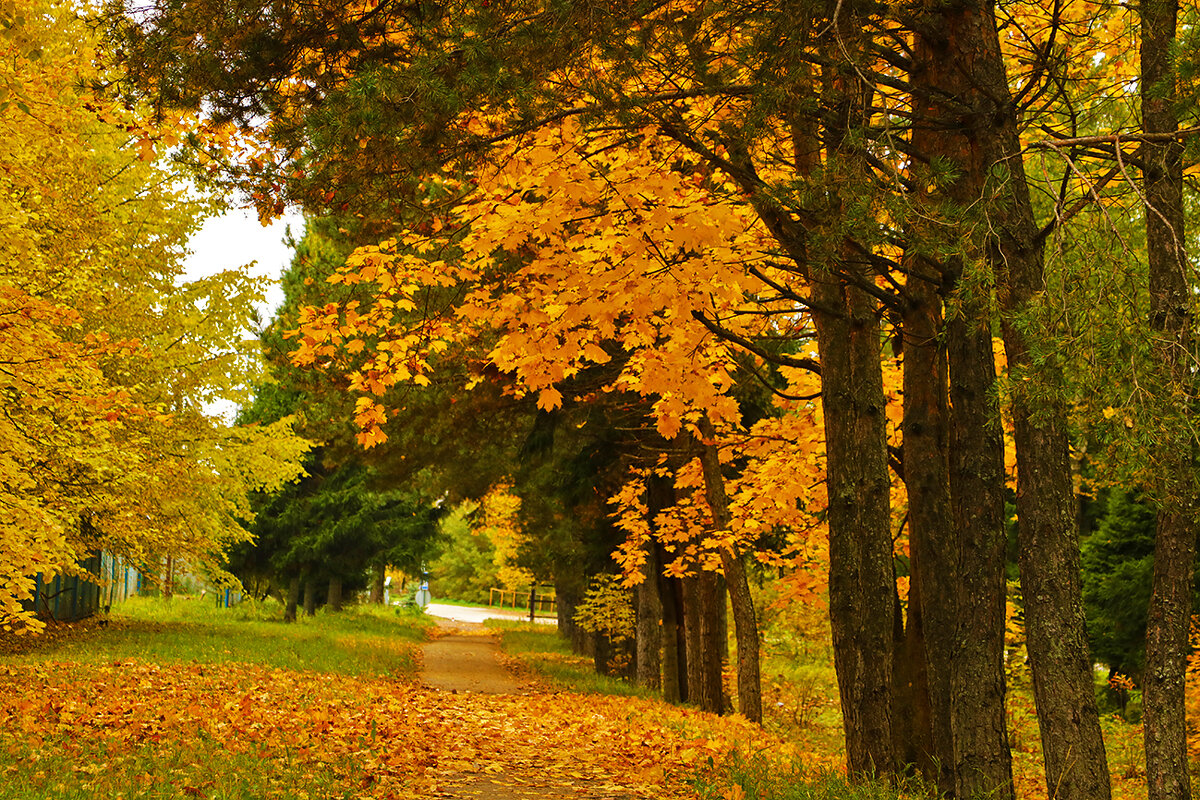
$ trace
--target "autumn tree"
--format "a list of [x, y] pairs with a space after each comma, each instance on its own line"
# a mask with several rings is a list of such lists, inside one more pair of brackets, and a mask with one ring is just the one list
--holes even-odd
[[251, 348], [239, 343], [261, 286], [235, 270], [192, 282], [183, 282], [181, 265], [186, 238], [208, 206], [179, 193], [176, 173], [155, 161], [155, 146], [176, 143], [182, 122], [175, 118], [152, 126], [142, 106], [124, 104], [96, 92], [93, 86], [114, 76], [92, 30], [70, 5], [49, 2], [0, 6], [4, 65], [0, 72], [4, 215], [3, 256], [0, 260], [0, 374], [5, 410], [0, 426], [3, 471], [1, 545], [4, 553], [0, 613], [5, 626], [35, 626], [36, 599], [25, 608], [35, 575], [77, 571], [76, 559], [99, 547], [146, 566], [167, 555], [217, 569], [223, 547], [247, 536], [239, 521], [248, 513], [247, 490], [278, 484], [294, 475], [305, 443], [291, 434], [289, 420], [261, 429], [234, 429], [204, 413], [204, 403], [234, 396], [259, 370]]

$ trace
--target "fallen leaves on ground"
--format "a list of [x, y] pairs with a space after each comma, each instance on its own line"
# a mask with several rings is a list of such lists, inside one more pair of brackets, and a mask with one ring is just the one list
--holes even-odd
[[147, 780], [180, 787], [180, 797], [212, 797], [217, 781], [243, 757], [255, 765], [258, 797], [304, 797], [297, 787], [319, 786], [322, 794], [368, 798], [413, 797], [534, 797], [657, 798], [694, 796], [684, 780], [711, 757], [719, 761], [730, 749], [771, 750], [796, 758], [795, 749], [738, 718], [719, 718], [635, 699], [561, 693], [499, 696], [438, 692], [403, 682], [288, 671], [243, 664], [217, 666], [194, 664], [159, 666], [131, 660], [93, 667], [52, 662], [39, 665], [0, 667], [0, 750], [7, 777], [46, 784], [80, 788], [114, 798], [140, 796], [119, 766], [130, 759], [170, 766]]

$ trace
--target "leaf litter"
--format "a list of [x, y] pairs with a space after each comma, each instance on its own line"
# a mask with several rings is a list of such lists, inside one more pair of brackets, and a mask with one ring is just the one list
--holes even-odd
[[[772, 737], [740, 718], [719, 718], [642, 699], [544, 692], [504, 695], [441, 691], [396, 679], [354, 677], [284, 670], [249, 664], [159, 666], [131, 659], [98, 666], [56, 662], [0, 667], [0, 750], [6, 751], [7, 775], [51, 784], [62, 779], [53, 766], [67, 764], [76, 787], [114, 797], [138, 797], [142, 787], [121, 784], [120, 762], [147, 753], [169, 766], [149, 781], [183, 785], [183, 797], [216, 797], [217, 761], [247, 757], [266, 787], [254, 796], [287, 798], [311, 796], [297, 787], [320, 786], [320, 796], [380, 799], [417, 797], [518, 799], [531, 798], [694, 798], [687, 780], [702, 762], [739, 750], [772, 750], [795, 757], [794, 747]], [[207, 752], [214, 763], [193, 763]]]

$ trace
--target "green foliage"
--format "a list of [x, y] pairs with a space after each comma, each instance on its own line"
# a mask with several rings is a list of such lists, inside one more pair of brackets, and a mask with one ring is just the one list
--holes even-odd
[[1155, 512], [1132, 493], [1114, 491], [1109, 497], [1097, 530], [1082, 544], [1081, 565], [1085, 611], [1093, 658], [1105, 663], [1113, 670], [1130, 676], [1139, 684], [1143, 668], [1147, 609], [1151, 591], [1155, 524]]
[[441, 520], [439, 527], [440, 535], [435, 546], [439, 551], [429, 565], [431, 591], [435, 598], [446, 597], [469, 602], [488, 602], [490, 588], [498, 586], [498, 570], [494, 562], [494, 547], [486, 535], [473, 529], [468, 518], [475, 504], [466, 503], [459, 506]]
[[253, 543], [239, 547], [231, 556], [231, 569], [246, 582], [254, 575], [268, 574], [280, 587], [292, 576], [338, 577], [350, 585], [361, 579], [370, 565], [393, 565], [409, 572], [418, 572], [429, 543], [436, 531], [440, 508], [425, 501], [415, 492], [381, 488], [374, 470], [357, 460], [334, 466], [320, 464], [318, 455], [309, 466], [308, 476], [264, 498], [251, 528], [257, 537]]
[[[145, 742], [114, 759], [103, 743], [93, 743], [73, 732], [49, 734], [37, 750], [24, 743], [0, 755], [0, 769], [4, 769], [5, 779], [0, 782], [0, 800], [90, 800], [99, 796], [120, 797], [141, 800], [191, 800], [199, 796], [228, 800], [259, 800], [267, 797], [289, 800], [324, 798], [339, 800], [352, 797], [334, 770], [308, 771], [293, 770], [288, 762], [265, 758], [251, 750], [231, 750], [226, 742], [202, 736], [182, 747]], [[94, 765], [105, 765], [101, 785], [129, 792], [122, 794], [99, 794]], [[354, 766], [347, 762], [337, 766], [349, 772]], [[91, 766], [91, 770], [80, 770], [81, 763]], [[12, 770], [10, 760], [21, 768]]]

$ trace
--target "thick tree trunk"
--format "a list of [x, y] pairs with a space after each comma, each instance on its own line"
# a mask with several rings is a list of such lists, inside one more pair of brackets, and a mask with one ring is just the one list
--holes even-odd
[[822, 397], [827, 457], [828, 525], [830, 544], [830, 613], [834, 652], [846, 740], [848, 773], [855, 776], [891, 774], [897, 766], [892, 745], [892, 657], [895, 584], [890, 527], [889, 490], [879, 328], [874, 302], [864, 293], [829, 276], [814, 277], [812, 293], [818, 307], [842, 312], [815, 314], [822, 374]]
[[[952, 491], [960, 534], [960, 628], [954, 644], [959, 658], [951, 676], [958, 794], [997, 791], [1012, 796], [1011, 771], [1003, 706], [1004, 549], [1000, 436], [990, 395], [993, 380], [989, 318], [981, 284], [964, 275], [963, 308], [950, 327], [951, 406], [953, 410]], [[963, 242], [992, 265], [1004, 317], [1005, 344], [1010, 368], [1051, 385], [1050, 398], [1061, 378], [1048, 369], [1029, 372], [1034, 366], [1016, 318], [1043, 287], [1042, 256], [1023, 173], [1014, 107], [1010, 101], [992, 7], [982, 0], [934, 7], [924, 20], [917, 45], [919, 87], [931, 101], [918, 110], [918, 120], [961, 119], [960, 128], [928, 132], [925, 156], [947, 158], [961, 173], [947, 193], [965, 209], [993, 194], [1000, 198], [987, 208], [987, 234]], [[1013, 394], [1019, 479], [1018, 508], [1022, 539], [1022, 573], [1031, 659], [1049, 788], [1059, 798], [1107, 798], [1111, 792], [1095, 706], [1079, 589], [1078, 554], [1063, 405], [1053, 398], [1035, 410], [1019, 385]], [[952, 104], [941, 106], [937, 97], [953, 98]], [[1001, 163], [1009, 174], [995, 173]]]
[[301, 578], [297, 575], [290, 579], [284, 617], [284, 622], [296, 622], [297, 606], [300, 598], [301, 590]]
[[574, 617], [581, 595], [578, 581], [559, 575], [555, 582], [556, 610], [559, 635], [571, 643], [572, 649], [577, 655], [589, 655], [586, 633], [575, 621]]
[[[734, 619], [737, 654], [738, 711], [752, 721], [762, 723], [762, 710], [759, 646], [760, 642], [755, 610], [744, 563], [739, 555], [730, 547], [723, 547], [720, 554]], [[729, 530], [732, 520], [721, 468], [715, 430], [708, 417], [702, 416], [700, 422], [701, 440], [698, 444], [705, 483], [705, 496], [712, 515], [714, 527], [718, 534]]]
[[717, 640], [718, 625], [717, 620], [717, 578], [715, 574], [702, 572], [696, 575], [681, 579], [685, 626], [686, 648], [687, 702], [705, 711], [721, 714], [723, 707], [721, 676], [721, 658]]
[[[903, 392], [903, 441], [904, 477], [907, 492], [910, 565], [907, 620], [903, 632], [902, 656], [895, 669], [900, 697], [896, 716], [898, 759], [916, 769], [945, 793], [953, 792], [954, 749], [951, 729], [949, 665], [953, 655], [946, 647], [948, 637], [936, 638], [944, 648], [933, 654], [926, 639], [927, 625], [939, 631], [953, 630], [957, 623], [954, 601], [957, 570], [953, 557], [954, 528], [949, 487], [949, 420], [947, 363], [942, 338], [941, 270], [912, 259], [902, 320]], [[915, 131], [914, 148], [924, 146]], [[934, 668], [927, 662], [936, 655]]]
[[[938, 643], [950, 660], [949, 686], [956, 797], [986, 796], [1001, 799], [1014, 797], [1005, 708], [1004, 635], [1006, 589], [1004, 571], [1006, 545], [1003, 508], [1003, 446], [992, 394], [995, 374], [990, 330], [977, 320], [988, 317], [981, 308], [966, 308], [962, 316], [948, 323], [948, 361], [950, 373], [950, 492], [956, 535], [952, 556], [957, 590], [951, 601], [955, 616], [952, 629], [937, 631]], [[932, 624], [926, 629], [931, 642], [935, 636]]]
[[700, 644], [701, 668], [700, 673], [701, 683], [696, 694], [692, 695], [692, 701], [703, 710], [720, 714], [725, 713], [727, 704], [724, 690], [723, 667], [727, 657], [727, 639], [722, 621], [722, 611], [725, 595], [721, 590], [719, 576], [711, 572], [697, 575], [697, 595], [699, 599]]
[[[892, 739], [893, 633], [896, 594], [890, 519], [890, 476], [887, 462], [885, 401], [881, 362], [881, 336], [877, 302], [855, 283], [870, 284], [873, 278], [852, 247], [840, 246], [838, 272], [809, 270], [821, 374], [827, 470], [830, 614], [834, 655], [846, 738], [847, 772], [854, 778], [891, 775], [898, 769]], [[850, 175], [860, 160], [852, 134], [870, 121], [873, 88], [851, 64], [868, 49], [861, 22], [869, 11], [862, 3], [827, 2], [828, 16], [845, 63], [823, 70], [821, 100], [828, 109], [823, 134], [827, 170]], [[796, 144], [798, 169], [804, 173], [814, 145], [798, 134]], [[828, 213], [839, 215], [836, 201]], [[788, 250], [799, 251], [794, 242]]]
[[1187, 748], [1187, 728], [1185, 714], [1185, 689], [1193, 568], [1196, 557], [1195, 515], [1164, 512], [1158, 514], [1154, 559], [1153, 587], [1147, 622], [1146, 647], [1146, 666], [1143, 678], [1143, 710], [1144, 740], [1149, 800], [1189, 800], [1191, 794]]
[[[910, 317], [918, 332], [917, 343], [944, 327], [948, 404], [941, 389], [940, 355], [918, 352], [915, 357], [930, 359], [930, 383], [922, 386], [915, 372], [905, 382], [918, 429], [923, 418], [931, 441], [918, 431], [911, 477], [906, 427], [906, 478], [913, 482], [922, 500], [914, 533], [931, 699], [933, 754], [941, 765], [938, 787], [961, 798], [980, 796], [1011, 798], [1014, 794], [1004, 703], [1005, 560], [1003, 447], [994, 395], [995, 371], [986, 280], [964, 273], [965, 265], [985, 244], [968, 238], [950, 244], [966, 251], [923, 269], [931, 280], [956, 293], [954, 312], [940, 325], [928, 295]], [[991, 165], [979, 164], [973, 129], [946, 127], [944, 119], [964, 119], [959, 104], [974, 98], [980, 89], [966, 67], [978, 68], [980, 37], [996, 34], [980, 22], [978, 5], [957, 3], [933, 7], [922, 19], [915, 45], [915, 142], [926, 159], [945, 158], [961, 172], [958, 179], [945, 189], [947, 195], [964, 209], [976, 204]], [[922, 231], [918, 220], [911, 235], [939, 237], [940, 230]], [[949, 487], [938, 475], [944, 465]], [[941, 463], [938, 448], [949, 456]]]
[[[1149, 800], [1189, 800], [1191, 794], [1188, 770], [1184, 692], [1193, 573], [1196, 551], [1197, 504], [1194, 465], [1195, 446], [1188, 436], [1167, 435], [1154, 459], [1164, 477], [1158, 489], [1161, 505], [1156, 530], [1152, 594], [1147, 622], [1146, 664], [1143, 682], [1145, 754]], [[1172, 396], [1191, 396], [1191, 306], [1185, 247], [1182, 142], [1144, 143], [1143, 149], [1151, 326], [1159, 335], [1155, 353], [1166, 370]], [[1179, 10], [1177, 0], [1144, 0], [1138, 5], [1142, 21], [1141, 74], [1143, 127], [1146, 133], [1173, 133], [1179, 128], [1171, 106], [1177, 95], [1171, 63]]]
[[[1080, 555], [1068, 453], [1065, 413], [1059, 409], [1034, 421], [1032, 408], [1019, 406], [1014, 397], [1014, 415], [1018, 471], [1017, 511], [1020, 541], [1020, 567], [1027, 639], [1048, 786], [1064, 799], [1107, 798], [1111, 795], [1110, 780], [1094, 694], [1094, 681], [1081, 594]], [[1011, 366], [1015, 347], [1006, 346]], [[1014, 338], [1006, 325], [1006, 343]]]

